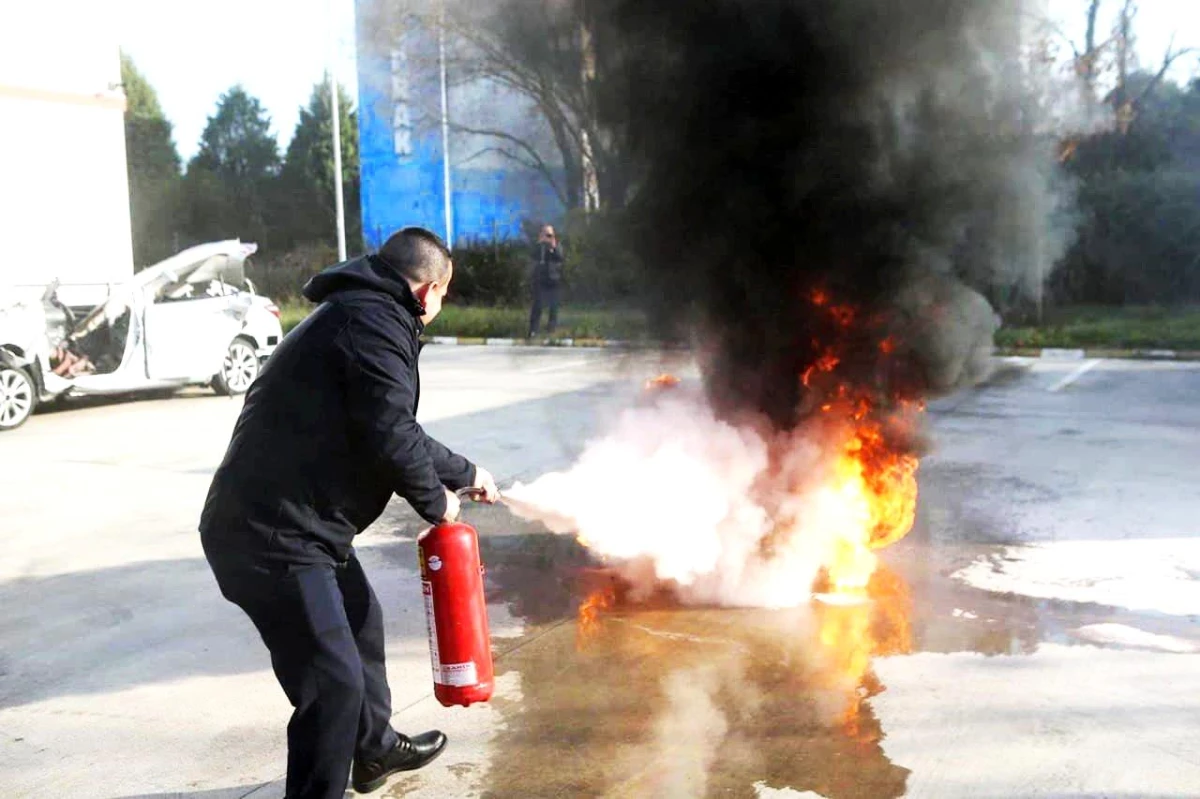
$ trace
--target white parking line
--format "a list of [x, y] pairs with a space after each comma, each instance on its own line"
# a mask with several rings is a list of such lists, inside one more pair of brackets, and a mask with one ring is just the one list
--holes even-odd
[[1058, 392], [1069, 386], [1101, 363], [1104, 359], [1094, 359], [1078, 367], [1048, 389], [1049, 392]]

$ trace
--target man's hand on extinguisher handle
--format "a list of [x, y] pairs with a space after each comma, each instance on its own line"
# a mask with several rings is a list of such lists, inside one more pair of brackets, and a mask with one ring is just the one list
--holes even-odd
[[476, 467], [476, 474], [474, 482], [469, 491], [469, 496], [474, 500], [493, 504], [500, 499], [500, 493], [492, 474], [482, 467]]
[[456, 521], [459, 515], [461, 509], [461, 505], [459, 497], [456, 493], [444, 488], [446, 497], [446, 510], [442, 518], [442, 523], [452, 523]]
[[490, 472], [477, 466], [475, 482], [472, 486], [460, 489], [456, 493], [446, 488], [447, 504], [447, 509], [443, 518], [443, 522], [452, 522], [456, 521], [461, 511], [461, 499], [465, 498], [474, 501], [492, 504], [500, 500], [500, 493]]
[[[484, 490], [480, 488], [470, 487], [459, 489], [456, 493], [460, 500], [467, 499], [476, 502], [487, 502]], [[501, 495], [497, 494], [497, 500], [502, 499]]]

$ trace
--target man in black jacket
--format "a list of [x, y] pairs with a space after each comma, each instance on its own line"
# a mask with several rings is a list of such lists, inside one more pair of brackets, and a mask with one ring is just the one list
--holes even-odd
[[378, 253], [334, 266], [310, 280], [304, 295], [321, 306], [285, 338], [248, 393], [224, 460], [213, 480], [199, 525], [203, 547], [223, 595], [248, 613], [269, 650], [274, 671], [295, 710], [288, 726], [287, 799], [341, 799], [353, 764], [353, 788], [364, 793], [381, 787], [390, 773], [422, 767], [443, 751], [447, 738], [436, 730], [409, 738], [392, 730], [390, 693], [386, 677], [382, 610], [351, 545], [354, 538], [381, 515], [393, 493], [400, 495], [429, 523], [455, 520], [459, 507], [454, 490], [473, 488], [491, 503], [499, 496], [492, 476], [426, 435], [415, 419], [419, 395], [419, 333], [438, 313], [453, 273], [449, 250], [435, 233], [408, 227], [391, 236]]

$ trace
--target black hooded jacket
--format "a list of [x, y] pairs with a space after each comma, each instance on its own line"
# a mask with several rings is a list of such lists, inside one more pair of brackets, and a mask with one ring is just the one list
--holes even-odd
[[400, 495], [427, 521], [437, 522], [447, 510], [443, 486], [456, 490], [473, 484], [476, 467], [425, 434], [415, 419], [419, 396], [418, 356], [424, 309], [403, 279], [371, 255], [333, 266], [312, 279], [304, 289], [305, 297], [322, 304], [283, 340], [250, 389], [224, 459], [214, 477], [201, 518], [200, 531], [208, 558], [241, 558], [300, 564], [340, 562], [348, 557], [353, 537], [380, 517], [393, 493]]

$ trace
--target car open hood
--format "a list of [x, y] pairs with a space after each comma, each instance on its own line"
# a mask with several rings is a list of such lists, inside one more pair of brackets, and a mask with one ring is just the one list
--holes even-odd
[[77, 338], [119, 318], [139, 295], [152, 302], [166, 292], [187, 284], [198, 286], [215, 281], [236, 285], [244, 283], [244, 260], [257, 250], [257, 244], [228, 240], [195, 246], [138, 272], [129, 280], [115, 286], [104, 304], [96, 308], [77, 324], [71, 338]]

